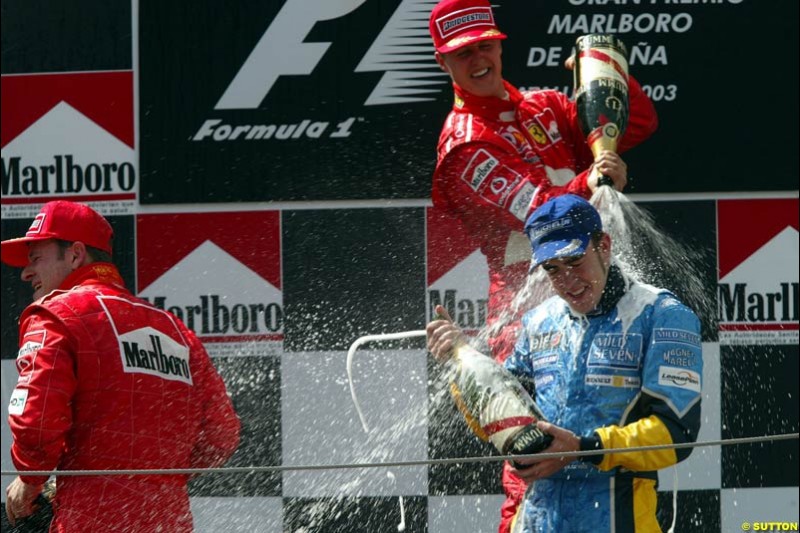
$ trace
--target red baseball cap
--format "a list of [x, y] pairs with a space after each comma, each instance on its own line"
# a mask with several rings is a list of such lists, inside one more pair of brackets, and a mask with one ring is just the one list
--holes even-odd
[[506, 39], [506, 35], [500, 32], [496, 25], [490, 3], [486, 0], [442, 0], [432, 10], [429, 21], [429, 27], [436, 51], [440, 53], [448, 53], [475, 42], [494, 39]]
[[112, 254], [111, 240], [113, 235], [113, 231], [108, 221], [87, 205], [68, 201], [53, 201], [45, 204], [32, 223], [24, 237], [2, 241], [0, 248], [2, 262], [14, 267], [25, 267], [28, 263], [28, 243], [42, 240], [55, 239], [72, 242], [79, 241], [86, 245]]

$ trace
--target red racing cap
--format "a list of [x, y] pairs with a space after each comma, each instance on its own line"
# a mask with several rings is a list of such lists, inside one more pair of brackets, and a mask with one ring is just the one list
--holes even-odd
[[32, 242], [50, 239], [55, 239], [73, 242], [80, 241], [86, 245], [106, 252], [111, 254], [113, 231], [108, 221], [94, 210], [84, 204], [67, 201], [53, 201], [45, 204], [30, 226], [24, 237], [2, 241], [0, 248], [2, 262], [14, 267], [25, 267], [28, 263], [28, 244]]
[[492, 9], [488, 0], [442, 0], [432, 10], [429, 21], [429, 27], [436, 51], [440, 53], [448, 53], [469, 44], [484, 40], [499, 39], [506, 39], [506, 35], [500, 32], [496, 25]]

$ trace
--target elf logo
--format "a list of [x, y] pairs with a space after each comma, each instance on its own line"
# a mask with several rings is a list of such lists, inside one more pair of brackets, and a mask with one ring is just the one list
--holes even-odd
[[[323, 58], [332, 42], [304, 42], [316, 23], [346, 16], [362, 5], [367, 0], [287, 0], [259, 40], [215, 106], [215, 110], [244, 109], [256, 109], [261, 105], [280, 76], [310, 75]], [[430, 78], [441, 78], [445, 76], [432, 60], [433, 48], [427, 30], [427, 18], [419, 14], [429, 13], [436, 0], [403, 0], [355, 69], [355, 72], [384, 72], [383, 76], [366, 101], [364, 105], [380, 105], [431, 100], [440, 89], [430, 89]]]
[[547, 332], [529, 336], [529, 348], [531, 352], [550, 352], [559, 347], [561, 344], [563, 337], [562, 333], [559, 331], [549, 331]]

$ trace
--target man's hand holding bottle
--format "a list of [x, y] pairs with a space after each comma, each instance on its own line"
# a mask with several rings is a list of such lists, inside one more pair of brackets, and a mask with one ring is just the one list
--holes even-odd
[[467, 342], [463, 332], [453, 323], [452, 319], [446, 309], [441, 305], [436, 305], [434, 312], [435, 312], [434, 319], [426, 326], [427, 340], [427, 348], [439, 363], [444, 363], [453, 356], [455, 348]]

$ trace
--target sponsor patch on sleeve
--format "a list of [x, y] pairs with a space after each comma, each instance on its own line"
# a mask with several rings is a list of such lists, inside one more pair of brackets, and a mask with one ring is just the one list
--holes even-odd
[[473, 190], [488, 202], [501, 207], [506, 207], [509, 203], [511, 195], [517, 192], [518, 187], [523, 178], [521, 174], [503, 164], [485, 149], [480, 149], [472, 156], [461, 177]]
[[19, 377], [18, 382], [29, 382], [35, 368], [36, 357], [39, 351], [44, 345], [46, 337], [46, 330], [39, 330], [37, 331], [29, 331], [24, 334], [22, 345], [18, 352], [16, 360], [16, 365]]
[[500, 164], [499, 160], [493, 156], [486, 150], [480, 149], [473, 155], [461, 177], [467, 182], [474, 191], [478, 191], [486, 179]]
[[518, 185], [522, 179], [522, 176], [505, 166], [501, 166], [503, 172], [496, 171], [491, 179], [487, 179], [485, 184], [481, 188], [479, 192], [482, 197], [489, 202], [500, 207], [506, 207], [509, 203], [509, 199], [512, 193], [516, 190]]
[[660, 366], [658, 382], [661, 385], [683, 389], [691, 390], [698, 393], [701, 392], [701, 382], [699, 374], [697, 372], [684, 368], [665, 366]]
[[670, 366], [691, 367], [695, 367], [697, 364], [697, 359], [700, 355], [699, 350], [679, 345], [663, 351], [660, 355], [662, 362]]
[[529, 209], [536, 191], [536, 187], [529, 182], [525, 182], [514, 197], [508, 210], [518, 219], [524, 222], [526, 221]]
[[654, 330], [653, 343], [679, 343], [697, 347], [701, 347], [701, 337], [697, 333], [689, 331], [669, 328], [656, 328]]
[[8, 407], [8, 411], [9, 415], [22, 415], [25, 407], [28, 394], [28, 389], [15, 388], [11, 396]]

